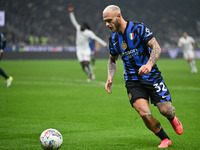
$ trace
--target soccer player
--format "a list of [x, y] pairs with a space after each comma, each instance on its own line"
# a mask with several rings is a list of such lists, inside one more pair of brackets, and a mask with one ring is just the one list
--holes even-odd
[[74, 9], [70, 4], [68, 8], [70, 19], [72, 23], [76, 29], [76, 46], [77, 50], [76, 52], [78, 60], [80, 63], [83, 69], [83, 70], [86, 74], [88, 78], [87, 79], [88, 83], [89, 82], [95, 78], [93, 71], [93, 70], [90, 64], [91, 56], [91, 50], [89, 46], [89, 43], [90, 39], [93, 39], [100, 43], [101, 45], [106, 46], [107, 46], [106, 42], [105, 42], [101, 39], [95, 35], [95, 33], [90, 30], [89, 26], [85, 23], [84, 23], [81, 25], [80, 26], [76, 20], [75, 16], [73, 12]]
[[186, 59], [187, 60], [189, 65], [191, 69], [191, 73], [197, 73], [198, 71], [196, 67], [195, 61], [194, 58], [194, 52], [193, 50], [195, 46], [195, 40], [190, 36], [188, 36], [187, 32], [183, 32], [183, 36], [179, 38], [178, 45], [179, 47], [183, 49], [183, 53], [184, 59]]
[[177, 134], [182, 134], [183, 128], [181, 123], [175, 115], [175, 108], [172, 106], [170, 93], [156, 64], [161, 52], [161, 49], [154, 36], [152, 32], [142, 23], [129, 21], [125, 21], [122, 16], [121, 11], [119, 7], [115, 5], [109, 5], [104, 9], [103, 14], [103, 19], [108, 27], [112, 33], [109, 39], [109, 43], [110, 55], [108, 63], [108, 74], [107, 81], [105, 87], [108, 93], [112, 93], [111, 88], [113, 81], [114, 75], [116, 71], [116, 67], [118, 56], [120, 55], [123, 62], [125, 71], [124, 76], [126, 82], [126, 86], [128, 97], [132, 106], [139, 114], [143, 120], [147, 128], [153, 132], [157, 136], [161, 139], [161, 143], [157, 148], [165, 148], [172, 145], [171, 141], [169, 137], [163, 129], [159, 121], [153, 117], [150, 109], [149, 102], [149, 98], [151, 99], [151, 103], [155, 105], [159, 110], [162, 115], [168, 119]]
[[[0, 32], [0, 61], [3, 55], [3, 51], [6, 46], [6, 39], [2, 32]], [[7, 83], [7, 86], [8, 88], [11, 84], [13, 80], [13, 77], [7, 75], [1, 67], [0, 69], [0, 75], [4, 77], [6, 79]]]

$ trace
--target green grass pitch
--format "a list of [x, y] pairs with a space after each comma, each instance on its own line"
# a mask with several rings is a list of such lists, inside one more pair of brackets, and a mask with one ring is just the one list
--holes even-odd
[[[14, 77], [13, 84], [8, 89], [6, 86], [6, 81], [0, 76], [0, 150], [40, 150], [39, 136], [43, 130], [50, 128], [54, 128], [61, 132], [64, 140], [61, 150], [155, 150], [161, 141], [151, 132], [146, 128], [142, 120], [129, 103], [124, 85], [123, 74], [123, 66], [121, 60], [119, 60], [117, 70], [112, 89], [113, 93], [109, 95], [106, 91], [104, 87], [107, 75], [107, 60], [96, 60], [96, 70], [94, 70], [96, 76], [96, 80], [90, 83], [86, 82], [86, 77], [81, 68], [77, 60], [23, 60], [16, 61], [6, 60], [2, 60], [0, 66], [10, 75]], [[172, 95], [173, 104], [176, 109], [176, 114], [183, 124], [184, 130], [182, 135], [177, 135], [173, 130], [167, 119], [160, 115], [157, 108], [151, 105], [152, 113], [161, 123], [162, 126], [172, 141], [172, 146], [168, 149], [179, 150], [195, 150], [200, 149], [200, 73], [191, 75], [187, 61], [180, 59], [173, 60], [171, 59], [160, 59], [157, 64]], [[200, 59], [196, 63], [200, 72]]]

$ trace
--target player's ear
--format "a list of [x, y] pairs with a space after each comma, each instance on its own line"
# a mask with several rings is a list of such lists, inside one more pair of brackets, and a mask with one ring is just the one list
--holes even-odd
[[118, 13], [117, 16], [119, 18], [121, 18], [122, 17], [120, 13]]

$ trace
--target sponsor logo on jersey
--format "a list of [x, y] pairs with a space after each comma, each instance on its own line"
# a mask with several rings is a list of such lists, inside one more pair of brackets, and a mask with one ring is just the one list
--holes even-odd
[[131, 55], [132, 54], [137, 55], [138, 54], [137, 50], [138, 51], [137, 49], [131, 49], [133, 50], [123, 52], [120, 56], [123, 57], [127, 55]]

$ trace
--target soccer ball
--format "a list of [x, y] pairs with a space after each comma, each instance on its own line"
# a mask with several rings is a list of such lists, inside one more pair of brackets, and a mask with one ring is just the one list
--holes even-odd
[[55, 129], [48, 129], [44, 131], [43, 131], [40, 136], [40, 141], [41, 147], [45, 150], [57, 150], [61, 147], [63, 142], [63, 138], [60, 132]]

